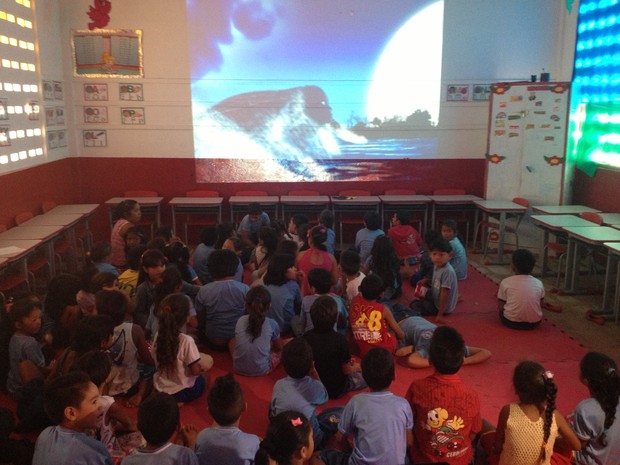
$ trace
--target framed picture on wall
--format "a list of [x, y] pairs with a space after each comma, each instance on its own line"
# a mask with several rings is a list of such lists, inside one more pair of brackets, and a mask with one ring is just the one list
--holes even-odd
[[64, 95], [63, 88], [63, 83], [59, 81], [53, 81], [54, 95], [54, 99], [59, 100], [63, 100]]
[[48, 131], [47, 134], [47, 145], [48, 149], [54, 149], [58, 148], [58, 132], [56, 131]]
[[108, 123], [108, 111], [107, 107], [103, 106], [84, 106], [83, 109], [84, 123]]
[[447, 98], [446, 96], [447, 101], [468, 101], [470, 97], [470, 86], [462, 84], [449, 84], [447, 87]]
[[11, 140], [9, 136], [9, 127], [7, 126], [0, 126], [0, 147], [12, 146], [11, 145]]
[[58, 147], [67, 147], [67, 131], [65, 130], [60, 130], [62, 131], [57, 131], [58, 139]]
[[45, 107], [45, 124], [47, 127], [51, 126], [56, 125], [56, 114], [55, 107]]
[[472, 101], [488, 101], [490, 96], [491, 90], [491, 84], [473, 84]]
[[144, 101], [143, 90], [143, 84], [127, 83], [119, 83], [119, 99], [127, 101]]
[[65, 121], [64, 106], [57, 106], [55, 107], [56, 119], [56, 124], [59, 125], [64, 125]]
[[107, 147], [107, 130], [94, 129], [96, 130], [83, 130], [83, 141], [84, 147]]
[[4, 98], [0, 98], [0, 120], [7, 120], [9, 119], [8, 108], [7, 110], [8, 103], [8, 99]]
[[31, 99], [26, 106], [26, 112], [28, 115], [28, 119], [32, 121], [37, 121], [39, 120], [40, 108], [38, 101], [32, 100]]
[[46, 100], [54, 100], [54, 92], [53, 81], [44, 81], [46, 80], [42, 81], [43, 93], [43, 99]]
[[71, 41], [74, 65], [73, 73], [75, 77], [97, 77], [126, 78], [130, 77], [141, 78], [144, 74], [142, 56], [142, 30], [98, 29], [96, 30], [73, 30], [71, 34]]
[[107, 84], [83, 84], [84, 94], [84, 101], [108, 101], [108, 88]]
[[121, 110], [121, 118], [122, 124], [131, 125], [145, 125], [145, 114], [144, 107], [122, 107]]

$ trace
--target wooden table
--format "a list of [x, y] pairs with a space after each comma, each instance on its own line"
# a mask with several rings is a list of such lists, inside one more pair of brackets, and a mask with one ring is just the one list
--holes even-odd
[[112, 230], [114, 219], [114, 210], [123, 200], [134, 200], [138, 202], [142, 213], [153, 214], [155, 215], [155, 221], [158, 228], [161, 226], [161, 204], [163, 201], [163, 197], [114, 197], [107, 200], [105, 203], [109, 210], [109, 219], [110, 227]]
[[[565, 289], [566, 293], [577, 293], [576, 284], [578, 273], [577, 257], [580, 245], [584, 245], [587, 247], [602, 247], [603, 243], [608, 242], [620, 242], [620, 230], [604, 226], [594, 226], [582, 227], [568, 226], [563, 228], [568, 234], [568, 244], [566, 266], [566, 272]], [[607, 251], [604, 247], [601, 249]]]
[[379, 214], [381, 201], [378, 196], [330, 196], [334, 215], [336, 220], [339, 224], [340, 236], [340, 249], [343, 250], [343, 225], [342, 216], [346, 213], [364, 213], [370, 210], [374, 210]]
[[423, 212], [424, 218], [421, 228], [420, 234], [424, 234], [424, 232], [428, 226], [428, 208], [432, 201], [429, 196], [423, 195], [378, 195], [381, 201], [382, 217], [385, 217], [387, 209], [391, 212], [404, 211], [410, 212], [413, 211]]
[[600, 213], [600, 210], [599, 210], [582, 205], [542, 205], [537, 206], [533, 206], [532, 209], [535, 212], [543, 214], [564, 215], [568, 214], [577, 215], [581, 213], [587, 212]]
[[478, 209], [487, 214], [494, 214], [499, 215], [499, 234], [497, 264], [504, 264], [503, 258], [504, 252], [505, 231], [507, 214], [512, 214], [523, 215], [527, 213], [527, 207], [508, 200], [477, 200], [473, 202]]
[[280, 200], [282, 220], [286, 221], [286, 214], [288, 209], [292, 214], [303, 213], [314, 213], [318, 215], [323, 210], [330, 207], [330, 196], [294, 196], [286, 195], [284, 196], [280, 196]]
[[560, 236], [567, 237], [566, 233], [563, 229], [563, 227], [570, 226], [583, 227], [592, 226], [592, 223], [584, 219], [574, 215], [566, 214], [549, 214], [545, 215], [531, 215], [531, 219], [536, 226], [540, 227], [543, 231], [543, 242], [542, 246], [543, 256], [541, 267], [541, 275], [544, 279], [546, 275], [548, 260], [548, 252], [547, 245], [549, 242], [549, 235], [553, 233], [556, 237]]
[[230, 218], [233, 223], [238, 223], [235, 214], [247, 214], [247, 210], [250, 203], [259, 203], [262, 209], [262, 210], [270, 214], [270, 219], [278, 218], [278, 212], [279, 196], [231, 196], [228, 200], [230, 207]]
[[[188, 216], [193, 215], [198, 216], [208, 214], [215, 214], [217, 217], [217, 223], [221, 223], [222, 219], [222, 209], [223, 197], [174, 197], [169, 202], [172, 214], [172, 226], [175, 233], [177, 230], [176, 226], [177, 218], [177, 214], [184, 214]], [[188, 243], [188, 238], [187, 223], [185, 223], [185, 242]]]
[[3, 263], [2, 267], [11, 265], [14, 263], [19, 263], [22, 267], [22, 272], [25, 278], [28, 287], [30, 287], [28, 268], [27, 262], [28, 256], [35, 252], [37, 248], [43, 245], [43, 241], [34, 239], [29, 240], [7, 239], [3, 239], [3, 232], [0, 236], [0, 259]]

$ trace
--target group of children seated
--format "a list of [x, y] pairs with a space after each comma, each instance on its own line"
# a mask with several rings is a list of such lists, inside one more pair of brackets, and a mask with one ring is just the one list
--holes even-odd
[[[589, 354], [582, 364], [580, 375], [595, 399], [576, 411], [572, 429], [555, 409], [553, 375], [534, 362], [522, 362], [515, 371], [514, 383], [521, 402], [501, 410], [496, 433], [481, 421], [479, 396], [461, 382], [457, 374], [462, 365], [484, 362], [492, 355], [484, 348], [467, 346], [458, 332], [445, 324], [458, 305], [458, 282], [467, 278], [467, 257], [453, 221], [445, 221], [440, 232], [428, 231], [423, 240], [403, 212], [395, 214], [385, 235], [379, 214], [367, 212], [353, 247], [334, 256], [333, 212], [324, 210], [313, 227], [305, 215], [294, 215], [287, 225], [271, 219], [254, 203], [237, 228], [227, 223], [205, 228], [193, 254], [164, 226], [150, 242], [139, 227], [140, 207], [134, 200], [120, 203], [110, 242], [95, 244], [81, 277], [65, 274], [52, 278], [44, 302], [32, 295], [16, 296], [9, 309], [2, 311], [6, 388], [17, 402], [18, 431], [40, 430], [32, 464], [94, 463], [247, 464], [395, 464], [433, 462], [468, 465], [474, 455], [474, 438], [481, 437], [490, 463], [549, 463], [558, 431], [567, 450], [577, 450], [576, 463], [612, 463], [620, 454], [620, 422], [615, 420], [619, 389], [615, 362], [602, 354]], [[208, 373], [215, 361], [205, 351], [228, 351], [237, 376], [265, 376], [281, 363], [287, 376], [274, 384], [269, 411], [270, 424], [264, 440], [239, 430], [239, 420], [246, 407], [241, 388], [232, 374], [217, 378], [208, 389]], [[500, 321], [513, 329], [533, 329], [541, 322], [542, 283], [530, 275], [535, 263], [530, 251], [518, 250], [513, 256], [514, 276], [502, 281], [498, 294]], [[215, 424], [199, 433], [193, 425], [180, 426], [179, 406], [199, 398], [207, 390], [208, 408]], [[405, 399], [390, 393], [395, 360], [408, 368], [434, 367], [433, 376], [412, 382]], [[396, 301], [406, 278], [416, 287], [416, 299], [406, 306]], [[316, 410], [329, 400], [368, 388], [352, 397], [345, 406]], [[139, 408], [137, 424], [120, 405]], [[517, 462], [526, 452], [533, 458]]]

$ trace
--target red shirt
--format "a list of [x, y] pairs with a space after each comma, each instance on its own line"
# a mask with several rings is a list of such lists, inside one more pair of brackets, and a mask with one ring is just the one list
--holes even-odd
[[423, 241], [418, 231], [410, 225], [398, 225], [390, 228], [387, 233], [388, 237], [392, 240], [396, 254], [399, 259], [410, 256], [417, 256], [420, 252], [420, 247]]
[[445, 461], [453, 465], [466, 465], [470, 463], [473, 453], [470, 436], [479, 432], [482, 427], [479, 396], [475, 391], [465, 386], [458, 375], [443, 375], [436, 372], [432, 375], [412, 382], [406, 394], [406, 399], [410, 402], [414, 415], [415, 422], [414, 429], [414, 443], [411, 451], [414, 462], [440, 462]]
[[389, 325], [385, 319], [384, 314], [385, 306], [375, 301], [368, 301], [360, 294], [353, 299], [349, 313], [349, 318], [353, 336], [359, 347], [362, 358], [372, 347], [382, 347], [387, 349], [392, 354], [396, 348], [396, 338], [390, 331]]

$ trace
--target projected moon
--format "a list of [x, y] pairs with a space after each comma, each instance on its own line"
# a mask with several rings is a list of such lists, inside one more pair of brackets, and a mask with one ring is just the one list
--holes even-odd
[[443, 2], [438, 2], [421, 11], [400, 28], [386, 47], [377, 64], [368, 95], [367, 116], [369, 120], [376, 118], [382, 119], [408, 115], [417, 110], [425, 110], [429, 112], [433, 121], [438, 120], [441, 83], [441, 77]]

